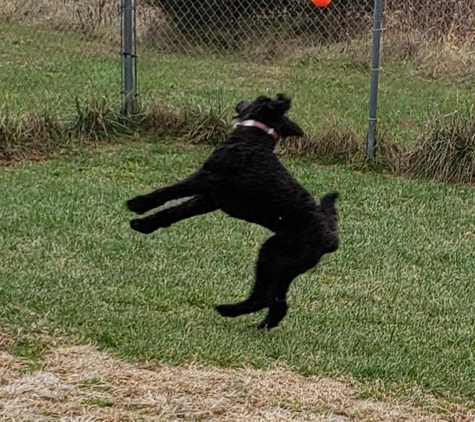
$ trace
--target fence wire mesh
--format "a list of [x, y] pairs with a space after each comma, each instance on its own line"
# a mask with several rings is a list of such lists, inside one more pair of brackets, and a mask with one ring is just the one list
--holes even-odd
[[159, 49], [167, 51], [224, 53], [244, 51], [248, 53], [256, 50], [261, 51], [274, 48], [285, 49], [300, 48], [347, 40], [368, 32], [371, 27], [371, 13], [373, 0], [334, 0], [331, 7], [319, 8], [315, 6], [308, 0], [205, 0], [201, 1], [187, 0], [149, 0], [138, 2], [138, 16], [153, 17], [153, 25], [148, 32], [142, 35], [142, 41], [151, 43]]
[[114, 96], [119, 100], [121, 79], [120, 62], [120, 24], [121, 10], [118, 1], [96, 0], [2, 0], [0, 8], [0, 70], [0, 104], [12, 113], [24, 110], [46, 110], [52, 114], [59, 114], [63, 116], [74, 113], [77, 106], [90, 101], [99, 101], [103, 95]]
[[[326, 50], [320, 61], [340, 62], [349, 69], [356, 67], [368, 72], [361, 79], [368, 99], [372, 28], [373, 0], [335, 0], [326, 8], [317, 8], [308, 0], [132, 0], [135, 10], [140, 98], [145, 99], [155, 93], [162, 101], [180, 105], [177, 97], [194, 96], [196, 102], [208, 94], [204, 88], [208, 66], [219, 67], [211, 61], [197, 63], [205, 57], [218, 59], [235, 55], [235, 62], [242, 69], [254, 62], [268, 66], [248, 73], [246, 82], [233, 82], [234, 75], [227, 67], [213, 73], [213, 84], [233, 92], [233, 96], [224, 98], [229, 102], [240, 99], [243, 89], [248, 88], [246, 95], [260, 94], [263, 86], [285, 88], [285, 84], [274, 81], [288, 76], [288, 72], [277, 75], [276, 67], [284, 62], [310, 68], [316, 64], [307, 58]], [[76, 99], [83, 101], [105, 97], [119, 101], [121, 89], [121, 0], [4, 0], [0, 9], [0, 60], [0, 104], [10, 109], [47, 108], [64, 114], [76, 104]], [[386, 0], [384, 6], [381, 84], [386, 80], [384, 70], [388, 62], [410, 64], [423, 76], [442, 79], [449, 82], [473, 81], [475, 66], [475, 0], [414, 0], [410, 2]], [[351, 84], [341, 84], [333, 94], [335, 102], [351, 88]], [[199, 73], [199, 77], [180, 80], [181, 73], [190, 68]], [[365, 120], [368, 105], [364, 102], [359, 120]], [[384, 106], [385, 96], [384, 89], [380, 96]]]

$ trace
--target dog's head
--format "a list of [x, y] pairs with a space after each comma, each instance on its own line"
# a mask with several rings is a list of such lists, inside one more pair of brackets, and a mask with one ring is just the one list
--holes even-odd
[[270, 98], [266, 96], [260, 96], [251, 102], [241, 101], [236, 107], [236, 113], [233, 120], [237, 123], [247, 120], [256, 120], [275, 130], [281, 138], [285, 138], [293, 136], [300, 137], [304, 136], [303, 130], [285, 114], [291, 109], [291, 100], [283, 94], [277, 94], [276, 98]]

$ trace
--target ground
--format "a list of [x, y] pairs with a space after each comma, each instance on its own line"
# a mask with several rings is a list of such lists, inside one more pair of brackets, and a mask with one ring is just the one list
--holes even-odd
[[[179, 367], [160, 364], [134, 364], [116, 358], [89, 345], [54, 348], [44, 353], [43, 359], [35, 364], [39, 369], [33, 372], [29, 369], [31, 362], [27, 359], [15, 357], [5, 351], [0, 354], [0, 414], [5, 420], [30, 421], [38, 422], [56, 420], [89, 421], [199, 421], [234, 422], [238, 421], [261, 422], [267, 421], [324, 422], [390, 422], [415, 421], [422, 422], [467, 421], [475, 417], [475, 412], [428, 396], [406, 400], [362, 398], [362, 388], [355, 381], [348, 378], [335, 379], [311, 377], [305, 378], [287, 370], [280, 369], [258, 370], [250, 368], [237, 370], [189, 365]], [[14, 341], [2, 336], [0, 342]]]
[[[77, 155], [3, 168], [0, 173], [0, 188], [3, 193], [0, 223], [2, 242], [0, 318], [5, 363], [1, 386], [9, 406], [23, 406], [31, 400], [55, 413], [71, 402], [112, 417], [113, 411], [140, 414], [119, 398], [130, 385], [117, 373], [139, 367], [141, 390], [133, 400], [155, 400], [163, 404], [140, 409], [161, 420], [174, 420], [176, 408], [190, 402], [188, 421], [215, 417], [203, 403], [217, 399], [217, 393], [234, 404], [223, 414], [232, 421], [236, 411], [264, 421], [265, 413], [286, 414], [294, 412], [296, 420], [377, 420], [397, 420], [395, 414], [432, 414], [426, 420], [470, 420], [475, 387], [472, 360], [474, 338], [473, 307], [474, 303], [472, 231], [474, 191], [467, 187], [401, 179], [354, 171], [344, 166], [319, 166], [309, 160], [285, 159], [286, 165], [316, 196], [336, 186], [340, 192], [342, 249], [296, 282], [290, 296], [291, 313], [278, 330], [264, 334], [247, 328], [259, 315], [228, 321], [213, 312], [213, 304], [243, 298], [250, 287], [254, 260], [259, 246], [269, 234], [261, 229], [216, 213], [190, 220], [146, 238], [130, 231], [124, 202], [129, 196], [186, 176], [209, 154], [209, 149], [159, 142], [138, 142], [83, 151]], [[105, 389], [81, 386], [73, 379], [100, 379], [90, 372], [60, 370], [58, 359], [71, 369], [86, 360], [93, 374], [96, 362], [113, 362], [118, 371], [104, 376]], [[178, 380], [172, 393], [153, 396], [159, 383], [147, 387], [143, 379], [190, 378], [192, 373], [196, 383], [187, 391]], [[36, 394], [45, 388], [45, 382], [62, 388], [51, 400]], [[231, 381], [215, 387], [216, 379], [236, 378], [247, 387], [236, 392]], [[254, 387], [251, 378], [264, 387]], [[162, 402], [168, 396], [178, 401]], [[335, 390], [344, 398], [336, 400]]]
[[[285, 163], [315, 196], [336, 188], [341, 194], [341, 249], [295, 283], [290, 294], [290, 314], [277, 331], [262, 334], [247, 328], [260, 315], [225, 321], [213, 311], [213, 304], [241, 300], [249, 291], [256, 252], [269, 233], [218, 213], [193, 219], [145, 238], [129, 230], [124, 200], [153, 187], [174, 182], [195, 169], [209, 153], [209, 148], [189, 147], [180, 140], [112, 138], [102, 128], [104, 110], [119, 110], [120, 86], [119, 39], [65, 32], [46, 25], [35, 27], [2, 16], [0, 27], [4, 47], [0, 53], [0, 152], [18, 149], [19, 155], [35, 146], [35, 123], [61, 121], [68, 137], [59, 141], [55, 153], [65, 150], [76, 155], [0, 168], [0, 242], [2, 246], [0, 294], [0, 419], [8, 421], [276, 421], [348, 422], [353, 421], [475, 421], [475, 314], [474, 190], [469, 187], [395, 178], [340, 165], [321, 166], [311, 159], [285, 159]], [[369, 75], [368, 46], [356, 44], [303, 51], [271, 63], [235, 55], [217, 57], [163, 53], [144, 46], [139, 55], [139, 101], [144, 108], [159, 102], [178, 111], [192, 105], [211, 115], [229, 119], [234, 104], [262, 93], [286, 92], [294, 98], [293, 117], [316, 139], [348, 132], [363, 143], [366, 134]], [[451, 61], [434, 50], [423, 66], [383, 56], [380, 82], [379, 135], [398, 145], [412, 145], [427, 132], [427, 123], [441, 115], [470, 111], [474, 98], [471, 80], [458, 78]], [[110, 146], [84, 149], [79, 145], [90, 140]], [[468, 61], [459, 54], [457, 61], [466, 71]], [[440, 66], [447, 68], [445, 74], [437, 77]]]

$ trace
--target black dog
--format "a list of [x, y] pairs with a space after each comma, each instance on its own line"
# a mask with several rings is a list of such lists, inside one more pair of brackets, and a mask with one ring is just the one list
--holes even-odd
[[275, 99], [262, 96], [250, 103], [241, 101], [236, 108], [237, 125], [225, 141], [217, 147], [201, 168], [187, 178], [173, 185], [158, 189], [148, 194], [135, 197], [127, 202], [128, 209], [140, 215], [175, 199], [191, 197], [186, 201], [171, 208], [160, 210], [151, 215], [131, 221], [131, 228], [146, 235], [162, 227], [167, 227], [181, 220], [220, 209], [230, 216], [263, 226], [274, 233], [264, 244], [260, 250], [255, 271], [255, 283], [249, 298], [239, 303], [216, 306], [217, 311], [223, 316], [234, 317], [268, 308], [268, 313], [258, 328], [275, 328], [287, 313], [286, 295], [292, 281], [316, 265], [324, 254], [334, 252], [339, 244], [337, 211], [335, 205], [338, 193], [325, 194], [318, 205], [307, 190], [296, 181], [283, 166], [275, 154], [274, 149], [279, 139], [294, 136], [300, 137], [304, 135], [302, 129], [285, 115], [291, 106], [291, 100], [280, 93]]

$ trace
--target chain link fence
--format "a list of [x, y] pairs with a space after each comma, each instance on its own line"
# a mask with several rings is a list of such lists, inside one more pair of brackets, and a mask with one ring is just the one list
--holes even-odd
[[[332, 44], [338, 44], [347, 50], [361, 48], [360, 53], [368, 67], [371, 50], [371, 28], [374, 0], [335, 0], [326, 8], [316, 8], [310, 0], [206, 0], [202, 1], [184, 0], [136, 0], [139, 33], [138, 40], [142, 45], [151, 46], [162, 52], [196, 53], [205, 54], [215, 53], [219, 55], [242, 52], [249, 56], [253, 53], [263, 54], [266, 59], [292, 52]], [[475, 0], [414, 0], [407, 2], [384, 0], [384, 33], [383, 55], [388, 59], [412, 62], [421, 66], [433, 67], [433, 56], [438, 54], [450, 59], [445, 64], [439, 63], [433, 76], [438, 76], [438, 71], [456, 65], [456, 72], [470, 73], [475, 47]]]
[[118, 1], [94, 0], [2, 0], [0, 8], [0, 102], [0, 109], [11, 115], [32, 111], [64, 116], [74, 114], [77, 108], [91, 101], [100, 101], [102, 96], [113, 97], [120, 101], [121, 78], [120, 55], [120, 27], [121, 9]]
[[[126, 54], [138, 55], [138, 84], [140, 97], [144, 102], [155, 95], [167, 105], [181, 106], [183, 98], [193, 98], [194, 103], [207, 100], [213, 89], [232, 93], [223, 100], [230, 107], [244, 95], [251, 96], [283, 87], [290, 72], [280, 69], [285, 64], [300, 68], [316, 66], [311, 56], [320, 55], [320, 61], [341, 62], [349, 68], [357, 66], [364, 74], [365, 101], [362, 114], [367, 114], [374, 0], [334, 0], [327, 8], [317, 8], [308, 0], [130, 0], [134, 10], [135, 41], [137, 49]], [[4, 0], [0, 9], [0, 71], [0, 104], [4, 110], [43, 109], [65, 114], [90, 100], [99, 101], [103, 98], [119, 102], [123, 87], [121, 57], [124, 51], [121, 33], [123, 8], [120, 0]], [[409, 2], [385, 0], [381, 83], [385, 80], [384, 67], [390, 62], [410, 64], [424, 76], [449, 81], [472, 81], [475, 67], [475, 0], [413, 0]], [[333, 93], [336, 102], [348, 92], [349, 83]], [[380, 99], [388, 98], [383, 91]]]
[[224, 54], [228, 53], [262, 51], [273, 49], [288, 50], [344, 41], [366, 33], [371, 29], [371, 16], [373, 0], [333, 0], [331, 7], [319, 8], [315, 6], [308, 0], [205, 0], [201, 1], [187, 0], [145, 0], [137, 2], [138, 11], [153, 10], [155, 23], [143, 40], [153, 45], [161, 51], [212, 53]]

